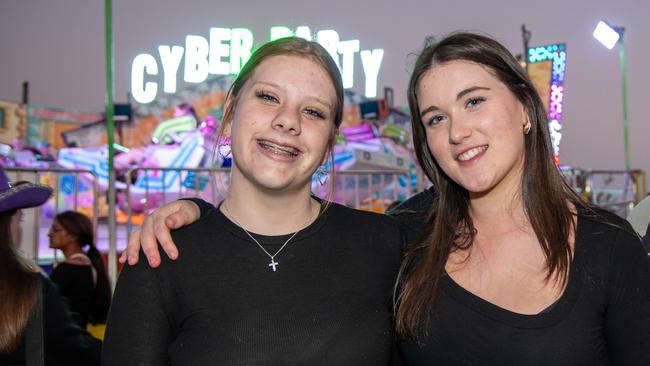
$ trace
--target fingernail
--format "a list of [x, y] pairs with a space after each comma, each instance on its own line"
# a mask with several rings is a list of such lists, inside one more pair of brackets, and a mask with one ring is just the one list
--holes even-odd
[[172, 259], [176, 259], [178, 255], [178, 253], [174, 251], [170, 252], [170, 258]]

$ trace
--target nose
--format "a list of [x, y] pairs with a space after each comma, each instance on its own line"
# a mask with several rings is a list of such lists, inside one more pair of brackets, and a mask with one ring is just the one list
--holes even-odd
[[273, 129], [293, 135], [299, 135], [301, 132], [301, 118], [300, 111], [290, 106], [284, 106], [280, 109], [279, 109], [275, 117], [272, 122]]
[[463, 140], [471, 136], [472, 132], [472, 128], [471, 127], [466, 119], [458, 118], [453, 118], [449, 124], [449, 144], [459, 144], [463, 142]]

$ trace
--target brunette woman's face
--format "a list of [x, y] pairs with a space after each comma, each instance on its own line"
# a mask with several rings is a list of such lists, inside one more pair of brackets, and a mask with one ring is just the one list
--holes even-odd
[[466, 61], [453, 61], [435, 66], [423, 74], [417, 87], [418, 107], [426, 133], [428, 147], [439, 166], [451, 179], [469, 191], [471, 195], [481, 195], [496, 189], [518, 189], [522, 177], [524, 156], [524, 136], [523, 129], [526, 119], [524, 107], [510, 91], [505, 84], [495, 77], [491, 71], [482, 65]]
[[233, 180], [237, 174], [256, 189], [278, 193], [310, 190], [312, 174], [324, 160], [333, 136], [335, 107], [337, 99], [335, 89], [331, 80], [324, 68], [313, 60], [305, 57], [278, 55], [269, 58], [259, 64], [236, 98], [230, 130], [233, 165]]
[[49, 247], [55, 249], [63, 249], [69, 245], [77, 243], [75, 239], [57, 220], [54, 220], [50, 229], [48, 232], [49, 241]]

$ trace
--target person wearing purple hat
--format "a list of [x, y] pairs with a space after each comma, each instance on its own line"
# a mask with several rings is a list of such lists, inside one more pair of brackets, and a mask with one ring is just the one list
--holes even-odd
[[4, 172], [0, 167], [0, 295], [0, 365], [99, 365], [101, 343], [75, 324], [56, 287], [18, 255], [15, 250], [21, 235], [20, 224], [23, 209], [41, 205], [52, 195], [52, 191], [48, 186], [26, 182], [12, 186]]

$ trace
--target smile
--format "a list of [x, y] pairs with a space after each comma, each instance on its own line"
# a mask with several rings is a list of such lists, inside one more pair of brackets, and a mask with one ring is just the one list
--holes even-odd
[[300, 150], [292, 146], [279, 144], [271, 141], [265, 140], [257, 140], [258, 145], [262, 148], [274, 154], [290, 157], [295, 157], [300, 154]]
[[474, 158], [475, 157], [488, 149], [488, 145], [483, 145], [481, 146], [475, 147], [468, 150], [462, 153], [457, 156], [457, 160], [461, 161], [462, 162], [468, 161]]

